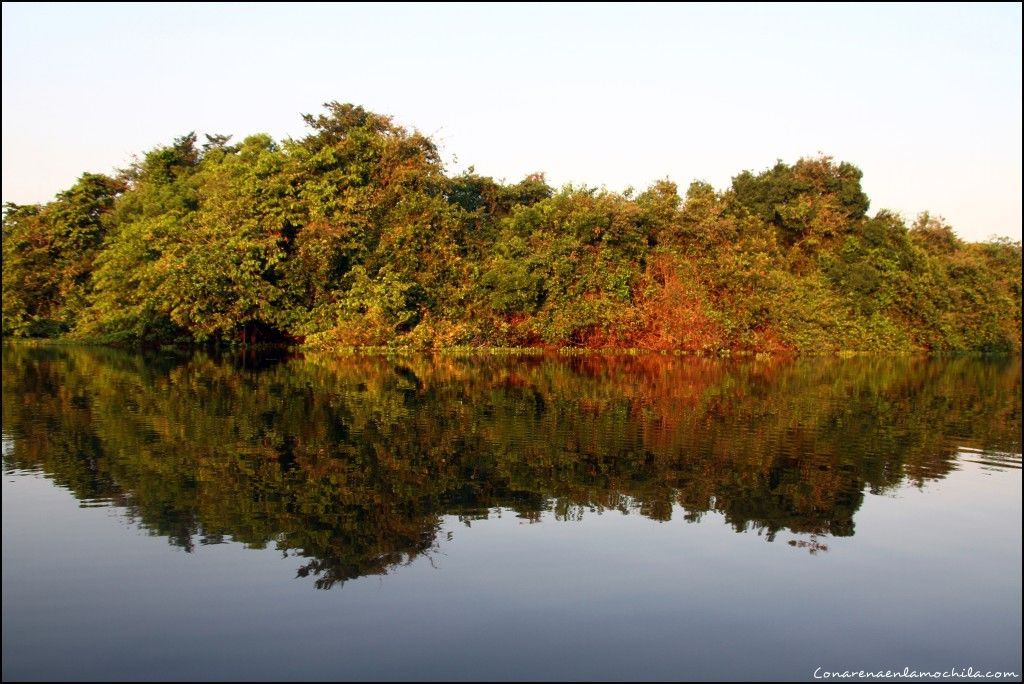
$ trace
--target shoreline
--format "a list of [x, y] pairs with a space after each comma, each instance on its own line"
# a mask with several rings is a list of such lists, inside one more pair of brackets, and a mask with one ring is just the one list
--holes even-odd
[[654, 356], [717, 359], [738, 358], [757, 359], [780, 358], [847, 358], [867, 356], [890, 357], [1013, 357], [1022, 355], [1022, 349], [1000, 351], [907, 349], [903, 350], [832, 350], [824, 351], [717, 349], [707, 350], [661, 349], [630, 347], [557, 347], [553, 346], [519, 347], [458, 345], [441, 347], [384, 346], [341, 346], [333, 348], [312, 348], [301, 345], [262, 343], [226, 346], [182, 345], [169, 344], [142, 346], [109, 344], [101, 341], [53, 338], [24, 338], [4, 337], [1, 343], [29, 347], [95, 347], [126, 352], [147, 353], [185, 353], [210, 352], [226, 354], [271, 350], [286, 353], [335, 356], [480, 356], [532, 356], [536, 357], [607, 356], [632, 357]]

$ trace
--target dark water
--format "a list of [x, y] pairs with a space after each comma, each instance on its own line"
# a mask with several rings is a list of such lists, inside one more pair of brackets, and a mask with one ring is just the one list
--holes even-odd
[[3, 679], [545, 679], [812, 678], [815, 670], [887, 669], [1021, 671], [1021, 366], [1019, 360], [884, 358], [717, 361], [660, 356], [360, 358], [151, 357], [93, 349], [17, 347], [3, 348]]

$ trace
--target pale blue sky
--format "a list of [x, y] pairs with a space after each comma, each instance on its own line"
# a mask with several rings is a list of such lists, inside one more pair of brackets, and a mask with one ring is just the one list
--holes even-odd
[[482, 173], [511, 180], [543, 170], [551, 182], [642, 188], [667, 175], [683, 188], [697, 178], [723, 188], [736, 173], [823, 152], [861, 167], [873, 210], [890, 207], [910, 219], [925, 208], [946, 217], [963, 237], [1021, 236], [1021, 5], [588, 5], [154, 5], [150, 6], [3, 4], [3, 201], [46, 201], [85, 170], [110, 172], [141, 152], [189, 131], [300, 136], [304, 131], [300, 115], [330, 100], [358, 103], [435, 137], [452, 172], [473, 164]]

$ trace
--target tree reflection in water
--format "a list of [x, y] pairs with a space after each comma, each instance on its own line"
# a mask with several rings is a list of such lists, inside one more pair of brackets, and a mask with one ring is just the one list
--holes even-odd
[[355, 357], [260, 355], [171, 357], [134, 355], [103, 349], [6, 345], [3, 350], [4, 469], [38, 470], [87, 504], [110, 503], [123, 508], [140, 526], [184, 549], [231, 540], [256, 548], [273, 547], [304, 558], [297, 575], [312, 577], [324, 589], [363, 575], [382, 574], [435, 548], [443, 515], [455, 515], [467, 523], [506, 508], [527, 519], [577, 520], [593, 511], [620, 510], [666, 521], [679, 511], [690, 522], [716, 511], [738, 532], [756, 532], [771, 542], [781, 530], [799, 535], [789, 544], [815, 553], [827, 551], [829, 536], [852, 536], [865, 492], [882, 493], [906, 482], [921, 486], [956, 469], [959, 448], [1019, 453], [1021, 428], [1020, 360], [881, 358], [722, 361], [660, 355]]

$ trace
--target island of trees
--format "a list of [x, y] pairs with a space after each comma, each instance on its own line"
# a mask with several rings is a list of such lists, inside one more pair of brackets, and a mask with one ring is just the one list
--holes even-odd
[[152, 151], [115, 176], [87, 173], [47, 205], [4, 205], [2, 330], [5, 337], [58, 337], [126, 345], [300, 343], [312, 348], [613, 347], [695, 351], [1009, 351], [1021, 348], [1021, 244], [1003, 239], [966, 243], [943, 220], [923, 213], [908, 227], [901, 217], [883, 209], [871, 215], [858, 167], [823, 157], [780, 163], [762, 173], [742, 172], [722, 191], [697, 181], [683, 193], [667, 179], [639, 193], [571, 186], [553, 189], [540, 173], [511, 184], [470, 172], [448, 176], [431, 139], [357, 106], [330, 102], [321, 115], [305, 115], [310, 134], [281, 142], [260, 134], [232, 144], [230, 136], [188, 134]]

